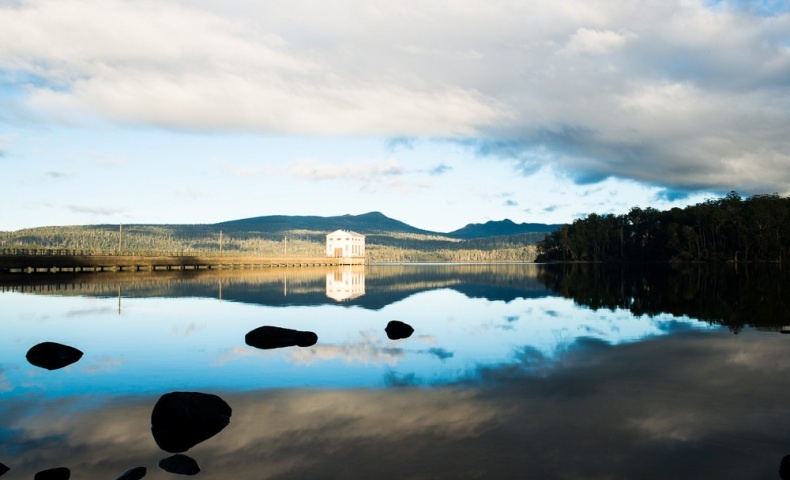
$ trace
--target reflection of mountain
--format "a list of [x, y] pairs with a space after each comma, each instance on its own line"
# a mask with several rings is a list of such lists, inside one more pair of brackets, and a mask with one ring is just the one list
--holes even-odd
[[443, 265], [400, 265], [357, 267], [345, 270], [337, 267], [281, 268], [253, 270], [170, 272], [129, 272], [86, 274], [28, 275], [16, 274], [0, 276], [0, 290], [50, 295], [119, 296], [131, 298], [154, 297], [203, 297], [278, 307], [339, 304], [377, 310], [420, 292], [448, 288], [473, 298], [508, 302], [518, 298], [534, 298], [560, 294], [590, 308], [628, 309], [636, 315], [668, 313], [678, 316], [686, 316], [727, 326], [736, 331], [746, 325], [775, 329], [790, 324], [790, 301], [785, 292], [790, 276], [790, 271], [774, 264], [741, 266], [710, 264], [676, 266], [662, 264], [638, 265], [553, 264]]
[[328, 297], [328, 277], [344, 282], [344, 270], [334, 267], [278, 268], [259, 270], [158, 272], [128, 272], [45, 276], [16, 274], [0, 276], [0, 291], [13, 291], [49, 295], [78, 295], [102, 297], [120, 296], [130, 298], [153, 297], [204, 297], [271, 306], [282, 306], [335, 304], [341, 300], [343, 306], [358, 306], [369, 309], [379, 309], [423, 291], [451, 288], [469, 297], [508, 302], [518, 298], [544, 297], [551, 294], [538, 279], [539, 264], [508, 264], [504, 265], [416, 265], [370, 266], [345, 274], [347, 280], [357, 282], [356, 291], [345, 299]]
[[778, 264], [755, 264], [743, 265], [717, 264], [702, 264], [675, 266], [665, 264], [643, 265], [558, 264], [542, 266], [539, 276], [548, 288], [583, 305], [593, 308], [626, 309], [637, 315], [655, 315], [663, 313], [689, 317], [725, 326], [736, 332], [746, 325], [774, 329], [790, 324], [790, 299], [787, 295], [787, 286], [790, 279], [790, 271]]

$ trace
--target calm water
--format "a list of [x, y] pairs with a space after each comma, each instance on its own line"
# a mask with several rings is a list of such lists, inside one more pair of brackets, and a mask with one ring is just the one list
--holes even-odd
[[[760, 268], [617, 269], [530, 265], [472, 266], [424, 265], [256, 270], [252, 271], [10, 275], [0, 279], [0, 462], [12, 468], [2, 479], [30, 478], [41, 469], [69, 467], [72, 478], [116, 479], [130, 467], [147, 467], [146, 479], [175, 478], [157, 465], [173, 453], [161, 450], [151, 432], [151, 412], [161, 395], [180, 390], [218, 395], [233, 409], [229, 426], [184, 453], [200, 465], [199, 478], [273, 479], [302, 478], [778, 479], [781, 459], [790, 452], [790, 338], [778, 332], [790, 322], [787, 273], [776, 266]], [[314, 332], [319, 339], [314, 346], [260, 349], [245, 344], [246, 333], [265, 325]], [[26, 361], [27, 350], [42, 342], [59, 342], [85, 352], [76, 363], [52, 371]], [[400, 320], [415, 328], [410, 337], [392, 341], [384, 330], [390, 320]]]

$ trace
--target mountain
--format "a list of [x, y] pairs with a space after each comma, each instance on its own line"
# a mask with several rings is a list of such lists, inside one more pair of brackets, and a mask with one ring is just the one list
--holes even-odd
[[263, 216], [210, 224], [189, 225], [185, 224], [158, 225], [144, 224], [104, 225], [60, 226], [40, 227], [0, 233], [0, 253], [4, 248], [19, 249], [59, 249], [95, 253], [131, 252], [141, 255], [165, 255], [221, 251], [236, 254], [253, 254], [259, 256], [275, 256], [286, 255], [308, 257], [325, 255], [326, 234], [338, 229], [353, 230], [366, 236], [366, 254], [377, 262], [517, 262], [534, 261], [537, 254], [535, 244], [545, 238], [547, 231], [555, 226], [538, 224], [516, 224], [508, 220], [468, 226], [451, 233], [445, 233], [423, 230], [386, 216], [378, 211], [363, 214], [326, 217], [314, 216]]
[[365, 214], [324, 217], [318, 216], [286, 216], [280, 215], [255, 217], [218, 223], [214, 225], [228, 231], [249, 231], [282, 232], [297, 230], [305, 230], [323, 232], [327, 233], [339, 229], [355, 231], [365, 234], [388, 233], [406, 233], [430, 235], [445, 235], [416, 228], [405, 223], [388, 217], [380, 212], [370, 212]]
[[489, 221], [483, 224], [469, 224], [462, 228], [446, 234], [452, 237], [464, 239], [471, 239], [484, 238], [496, 236], [506, 236], [530, 233], [548, 233], [558, 229], [563, 225], [559, 224], [549, 224], [527, 223], [518, 224], [508, 219], [498, 221]]

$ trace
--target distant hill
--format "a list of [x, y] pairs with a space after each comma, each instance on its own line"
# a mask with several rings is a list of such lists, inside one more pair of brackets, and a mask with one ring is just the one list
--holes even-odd
[[508, 219], [498, 221], [489, 221], [483, 224], [469, 224], [462, 228], [446, 234], [452, 237], [464, 239], [470, 239], [485, 238], [497, 236], [506, 236], [523, 234], [528, 233], [548, 233], [558, 229], [563, 225], [557, 224], [523, 223], [518, 224]]
[[388, 233], [407, 233], [427, 235], [445, 235], [416, 228], [405, 223], [391, 218], [379, 212], [371, 212], [363, 214], [324, 217], [318, 216], [263, 216], [218, 223], [214, 225], [228, 231], [238, 230], [245, 231], [285, 232], [287, 231], [302, 230], [330, 233], [329, 232], [339, 229], [355, 231], [365, 234]]
[[539, 224], [516, 224], [509, 220], [467, 226], [452, 233], [434, 232], [417, 228], [376, 211], [359, 215], [322, 216], [263, 216], [210, 224], [189, 225], [185, 224], [161, 225], [139, 224], [109, 225], [55, 226], [25, 229], [14, 232], [0, 232], [0, 248], [28, 248], [63, 249], [83, 252], [98, 253], [132, 252], [142, 255], [192, 254], [198, 252], [218, 252], [221, 244], [223, 252], [264, 256], [286, 255], [307, 257], [324, 255], [326, 234], [338, 229], [355, 231], [366, 236], [366, 254], [373, 262], [516, 262], [533, 261], [537, 254], [535, 244], [543, 239], [556, 226]]

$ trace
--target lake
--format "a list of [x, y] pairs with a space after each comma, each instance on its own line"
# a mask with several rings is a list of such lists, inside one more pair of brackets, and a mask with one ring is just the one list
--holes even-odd
[[[790, 335], [780, 334], [790, 320], [788, 272], [779, 265], [753, 266], [618, 267], [526, 264], [522, 265], [390, 265], [355, 267], [77, 274], [13, 274], [0, 277], [0, 462], [11, 468], [2, 479], [31, 478], [38, 472], [65, 466], [73, 478], [114, 479], [133, 467], [146, 467], [146, 479], [174, 478], [174, 472], [197, 471], [203, 479], [407, 478], [620, 479], [778, 479], [781, 461], [790, 451]], [[318, 340], [307, 346], [256, 345], [248, 334], [263, 326], [314, 333]], [[83, 354], [62, 368], [37, 366], [30, 349], [47, 341], [76, 348]], [[414, 328], [393, 340], [386, 327], [394, 319]], [[192, 396], [179, 396], [173, 411], [164, 407], [172, 392], [199, 392]], [[232, 413], [214, 409], [216, 402], [225, 403]], [[172, 441], [188, 441], [184, 447], [172, 447]], [[193, 432], [205, 423], [210, 431]]]

